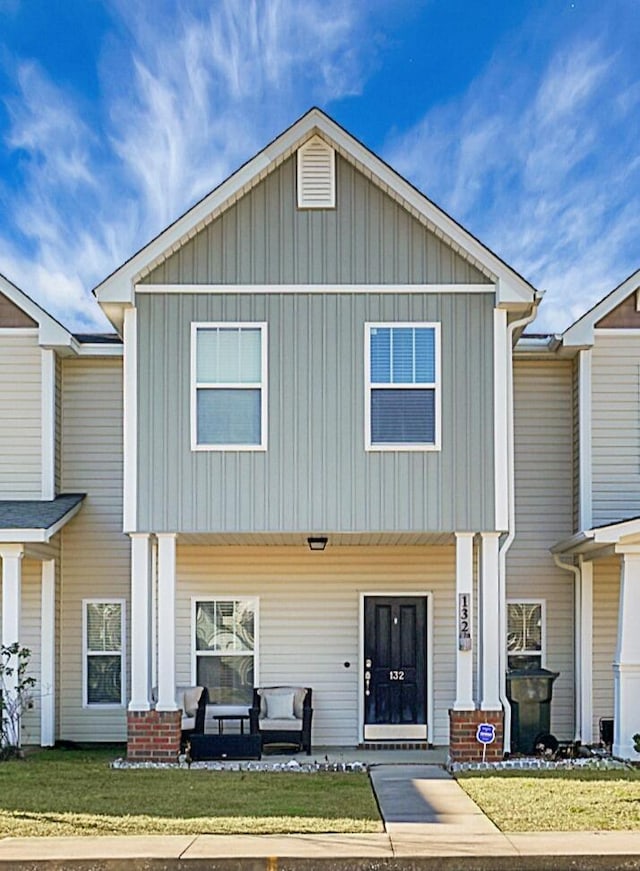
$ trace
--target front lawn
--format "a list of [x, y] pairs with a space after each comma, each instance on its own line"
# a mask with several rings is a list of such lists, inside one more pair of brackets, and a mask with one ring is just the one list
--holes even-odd
[[367, 774], [319, 773], [224, 772], [175, 770], [112, 770], [108, 763], [119, 754], [112, 750], [56, 750], [33, 752], [24, 760], [0, 763], [0, 837], [142, 834], [186, 834], [380, 832], [383, 828]]
[[640, 830], [640, 771], [578, 769], [570, 770], [476, 772], [461, 772], [456, 776], [460, 785], [501, 830], [506, 832], [555, 831]]

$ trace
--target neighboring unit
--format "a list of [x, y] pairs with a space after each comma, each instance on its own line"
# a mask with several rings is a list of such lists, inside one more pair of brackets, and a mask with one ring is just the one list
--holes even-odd
[[23, 741], [50, 744], [57, 740], [125, 740], [132, 758], [175, 758], [181, 737], [176, 687], [207, 686], [210, 704], [252, 706], [254, 687], [288, 686], [313, 688], [313, 745], [448, 746], [454, 759], [477, 756], [476, 724], [490, 722], [498, 735], [487, 756], [498, 759], [510, 747], [506, 668], [544, 666], [560, 672], [552, 707], [552, 730], [559, 738], [593, 740], [600, 716], [615, 719], [615, 753], [633, 757], [631, 734], [640, 729], [640, 652], [631, 633], [630, 616], [640, 605], [640, 520], [640, 442], [640, 317], [635, 307], [636, 275], [559, 338], [521, 335], [536, 313], [539, 298], [532, 286], [322, 112], [313, 109], [96, 288], [97, 300], [118, 331], [115, 336], [73, 336], [6, 280], [0, 279], [1, 521], [3, 643], [18, 640], [32, 649], [38, 702], [24, 717]]

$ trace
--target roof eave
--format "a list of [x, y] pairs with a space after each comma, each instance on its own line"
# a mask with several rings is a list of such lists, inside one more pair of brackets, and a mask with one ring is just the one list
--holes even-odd
[[479, 263], [494, 278], [496, 289], [496, 305], [503, 308], [524, 309], [533, 304], [536, 298], [536, 289], [513, 270], [496, 255], [383, 161], [334, 121], [319, 110], [312, 109], [137, 253], [95, 288], [94, 293], [109, 320], [121, 331], [124, 307], [135, 305], [135, 280], [146, 268], [167, 251], [178, 246], [215, 210], [220, 208], [260, 174], [265, 172], [285, 153], [318, 131], [374, 175], [381, 184], [393, 190], [397, 195], [439, 229], [445, 241], [464, 252]]

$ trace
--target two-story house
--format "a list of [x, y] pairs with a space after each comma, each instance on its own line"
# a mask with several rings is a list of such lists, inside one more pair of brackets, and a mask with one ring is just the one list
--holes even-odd
[[[640, 602], [630, 530], [612, 527], [634, 510], [634, 482], [606, 433], [618, 384], [597, 386], [617, 354], [621, 383], [639, 378], [617, 341], [634, 343], [633, 326], [610, 338], [603, 324], [635, 290], [634, 280], [561, 337], [521, 337], [536, 313], [538, 297], [530, 284], [320, 110], [312, 110], [98, 286], [95, 296], [121, 337], [72, 336], [7, 281], [0, 284], [0, 314], [4, 408], [2, 478], [2, 642], [18, 639], [32, 648], [41, 696], [23, 725], [31, 740], [120, 740], [147, 729], [147, 741], [130, 743], [129, 754], [175, 757], [181, 731], [176, 685], [206, 684], [213, 702], [250, 704], [253, 686], [287, 683], [313, 687], [315, 745], [448, 745], [458, 759], [475, 753], [474, 724], [487, 721], [497, 727], [493, 758], [510, 748], [506, 667], [526, 661], [560, 670], [554, 696], [552, 729], [562, 738], [591, 738], [597, 718], [615, 714], [617, 752], [632, 755], [633, 684], [640, 667], [625, 617], [615, 619], [617, 561], [625, 566], [621, 599], [625, 616]], [[620, 401], [628, 404], [620, 444], [637, 436], [631, 388]], [[626, 547], [622, 557], [596, 527], [604, 518]], [[609, 475], [615, 461], [627, 491], [612, 484]], [[26, 367], [16, 365], [19, 345]]]

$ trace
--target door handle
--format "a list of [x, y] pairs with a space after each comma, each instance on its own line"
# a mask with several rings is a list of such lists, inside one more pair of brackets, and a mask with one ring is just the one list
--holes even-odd
[[370, 694], [370, 687], [371, 673], [368, 669], [366, 672], [365, 670], [365, 696], [369, 696]]

